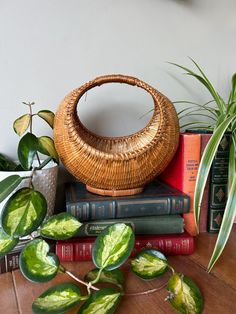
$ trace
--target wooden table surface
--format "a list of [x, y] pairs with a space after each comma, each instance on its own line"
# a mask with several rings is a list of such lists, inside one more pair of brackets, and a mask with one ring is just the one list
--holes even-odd
[[[168, 258], [170, 264], [178, 271], [192, 278], [198, 285], [201, 290], [205, 300], [204, 313], [209, 314], [230, 314], [236, 313], [236, 226], [234, 226], [228, 242], [223, 254], [209, 275], [206, 271], [206, 267], [216, 239], [216, 235], [208, 234], [201, 234], [196, 239], [196, 249], [194, 254], [190, 256], [173, 256]], [[0, 275], [0, 314], [14, 314], [19, 313], [24, 314], [28, 314], [32, 313], [31, 306], [33, 300], [49, 287], [62, 282], [73, 282], [73, 280], [64, 274], [58, 274], [56, 278], [48, 283], [44, 284], [37, 284], [31, 283], [24, 278], [18, 270], [13, 272]], [[165, 288], [153, 294], [131, 297], [124, 297], [116, 313], [121, 314], [167, 314], [176, 313], [165, 299], [167, 295]], [[122, 268], [126, 273], [126, 292], [135, 292], [147, 290], [161, 285], [166, 281], [168, 273], [164, 278], [157, 280], [144, 282], [128, 271], [128, 264]], [[81, 262], [79, 263], [65, 263], [66, 268], [77, 274], [82, 278], [87, 271], [93, 268], [93, 264], [89, 262]], [[78, 309], [68, 313], [72, 314], [77, 313]]]

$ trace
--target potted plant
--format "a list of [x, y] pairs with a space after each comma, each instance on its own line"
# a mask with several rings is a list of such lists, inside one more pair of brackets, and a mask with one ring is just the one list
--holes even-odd
[[[47, 136], [36, 137], [33, 132], [33, 119], [38, 117], [46, 121], [53, 129], [54, 117], [54, 113], [48, 110], [41, 110], [34, 114], [32, 110], [34, 103], [24, 103], [29, 109], [29, 113], [23, 115], [15, 120], [13, 124], [13, 127], [16, 134], [21, 137], [18, 146], [17, 151], [19, 162], [14, 162], [2, 154], [0, 154], [0, 200], [0, 212], [1, 212], [9, 196], [17, 189], [24, 187], [31, 187], [33, 186], [43, 194], [46, 199], [48, 206], [47, 214], [50, 215], [53, 213], [55, 200], [58, 166], [58, 156], [54, 146], [53, 140]], [[44, 161], [40, 157], [39, 153], [48, 156]]]
[[212, 98], [211, 100], [203, 105], [187, 101], [180, 101], [180, 103], [184, 103], [189, 106], [179, 112], [179, 119], [185, 116], [192, 116], [197, 117], [202, 115], [211, 119], [211, 123], [207, 122], [195, 121], [187, 123], [182, 127], [188, 127], [190, 126], [205, 129], [212, 130], [213, 132], [212, 136], [205, 149], [199, 167], [195, 190], [194, 205], [194, 209], [196, 224], [198, 225], [203, 194], [207, 179], [211, 166], [219, 145], [226, 132], [230, 132], [232, 140], [231, 140], [229, 161], [228, 180], [228, 198], [215, 247], [208, 266], [208, 271], [210, 271], [221, 254], [226, 244], [231, 231], [236, 214], [236, 145], [236, 72], [232, 77], [231, 89], [227, 101], [222, 98], [198, 64], [192, 59], [191, 59], [197, 70], [196, 72], [184, 66], [174, 63], [170, 63], [184, 70], [186, 74], [195, 78], [208, 90]]

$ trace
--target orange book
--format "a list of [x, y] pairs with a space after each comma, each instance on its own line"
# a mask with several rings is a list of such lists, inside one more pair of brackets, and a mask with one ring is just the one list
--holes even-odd
[[180, 136], [179, 146], [176, 153], [171, 162], [160, 176], [161, 180], [183, 192], [190, 196], [190, 212], [183, 214], [185, 228], [189, 234], [193, 235], [197, 235], [197, 230], [194, 217], [193, 206], [194, 194], [197, 175], [200, 161], [201, 149], [201, 134], [182, 133]]

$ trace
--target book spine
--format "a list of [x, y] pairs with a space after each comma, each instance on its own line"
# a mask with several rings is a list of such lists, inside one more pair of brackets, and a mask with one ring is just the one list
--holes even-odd
[[[178, 237], [162, 236], [156, 236], [150, 237], [147, 236], [143, 237], [136, 237], [135, 246], [132, 252], [131, 257], [133, 257], [136, 253], [142, 249], [149, 248], [147, 249], [154, 248], [160, 250], [163, 254], [170, 255], [188, 255], [193, 253], [194, 249], [194, 242], [193, 237], [189, 236]], [[58, 241], [56, 244], [56, 253], [59, 258], [61, 262], [86, 261], [90, 261], [92, 258], [92, 249], [94, 242], [94, 240], [84, 242], [78, 241], [79, 242], [74, 242]]]
[[218, 233], [220, 228], [221, 222], [223, 218], [224, 211], [227, 200], [227, 191], [228, 171], [229, 153], [231, 134], [225, 134], [222, 139], [218, 148], [217, 152], [213, 161], [210, 176], [210, 187], [209, 200], [208, 223], [208, 232], [213, 233]]
[[183, 218], [179, 215], [167, 215], [165, 216], [151, 216], [144, 219], [140, 218], [123, 219], [105, 220], [91, 221], [83, 223], [79, 230], [78, 236], [84, 237], [89, 236], [96, 236], [102, 232], [106, 227], [115, 223], [124, 223], [130, 225], [133, 229], [136, 234], [166, 234], [183, 233]]
[[13, 252], [9, 253], [3, 257], [0, 258], [0, 274], [3, 273], [10, 272], [14, 270], [19, 268], [19, 258], [21, 251], [22, 250], [20, 250]]

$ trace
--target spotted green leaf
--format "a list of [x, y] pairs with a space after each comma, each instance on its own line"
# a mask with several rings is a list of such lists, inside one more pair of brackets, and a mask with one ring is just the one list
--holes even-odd
[[[113, 284], [117, 286], [122, 290], [123, 290], [124, 281], [124, 277], [122, 272], [118, 269], [115, 269], [110, 271], [104, 270], [103, 269], [97, 282], [109, 283]], [[97, 277], [99, 272], [99, 269], [96, 268], [88, 272], [85, 277], [85, 281], [90, 282], [90, 281], [94, 281]]]
[[13, 238], [8, 235], [1, 229], [0, 230], [0, 258], [5, 255], [9, 252], [16, 246], [19, 241], [19, 239], [15, 238]]
[[117, 292], [115, 289], [111, 288], [104, 288], [93, 294], [90, 297], [83, 305], [80, 309], [78, 313], [79, 314], [111, 314], [115, 312], [116, 308], [119, 303], [121, 299], [121, 293]]
[[41, 153], [51, 157], [54, 159], [58, 160], [58, 155], [55, 148], [54, 144], [53, 139], [47, 136], [43, 136], [38, 138], [38, 151]]
[[2, 212], [1, 221], [2, 227], [7, 234], [12, 237], [22, 237], [27, 235], [37, 229], [42, 222], [46, 215], [47, 211], [47, 203], [44, 197], [41, 193], [30, 188], [22, 188], [12, 195], [7, 202], [4, 207]]
[[110, 226], [103, 230], [96, 239], [93, 247], [92, 252], [93, 261], [97, 268], [103, 268], [101, 269], [111, 270], [117, 268], [126, 261], [130, 254], [134, 246], [134, 235], [133, 231], [131, 227], [123, 223], [118, 223]]
[[22, 182], [22, 178], [18, 175], [13, 175], [6, 178], [0, 182], [0, 202], [2, 202], [9, 194], [13, 192], [18, 185]]
[[185, 314], [198, 314], [202, 313], [203, 309], [203, 300], [202, 295], [199, 289], [195, 283], [189, 278], [185, 276], [175, 273], [169, 280], [167, 285], [167, 289], [170, 293], [168, 299], [174, 308], [179, 312]]
[[50, 280], [55, 277], [59, 269], [60, 263], [58, 257], [53, 253], [49, 253], [50, 246], [42, 239], [34, 239], [28, 243], [22, 251], [19, 264], [20, 265], [20, 269], [23, 275], [29, 280], [35, 282], [46, 282]]
[[68, 239], [76, 235], [81, 225], [82, 225], [75, 217], [68, 213], [60, 213], [49, 218], [48, 221], [43, 224], [40, 230], [40, 234], [44, 237], [51, 239], [58, 240], [63, 240]]
[[69, 310], [76, 306], [80, 301], [81, 296], [79, 288], [75, 285], [71, 283], [63, 283], [50, 288], [42, 294], [33, 302], [32, 307], [33, 312], [37, 314], [57, 314], [64, 313]]
[[37, 115], [47, 122], [50, 126], [52, 129], [54, 125], [54, 117], [55, 117], [54, 113], [48, 110], [42, 110], [38, 112]]
[[26, 114], [24, 115], [23, 115], [14, 121], [13, 126], [15, 133], [19, 135], [20, 136], [28, 129], [30, 122], [31, 117], [30, 114]]
[[26, 133], [21, 139], [18, 146], [18, 157], [22, 167], [26, 170], [30, 170], [32, 166], [33, 161], [38, 148], [38, 140], [36, 136], [30, 133]]

